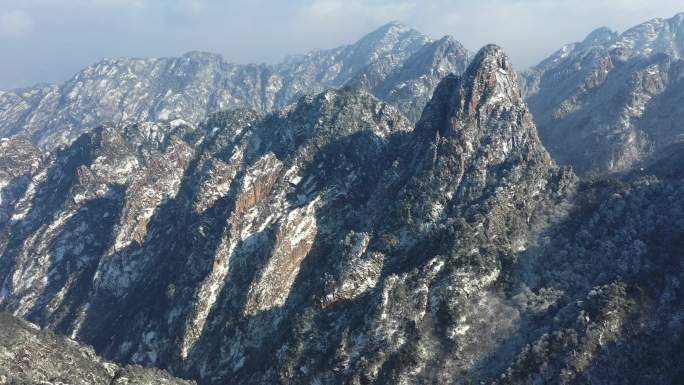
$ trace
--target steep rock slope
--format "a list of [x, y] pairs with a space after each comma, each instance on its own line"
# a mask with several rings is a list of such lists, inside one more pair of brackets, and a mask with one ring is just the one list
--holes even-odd
[[92, 348], [80, 346], [75, 342], [64, 337], [57, 336], [47, 331], [42, 331], [36, 326], [5, 314], [0, 314], [0, 384], [38, 384], [49, 385], [53, 384], [96, 385], [139, 385], [152, 384], [169, 385], [194, 384], [194, 382], [175, 379], [163, 371], [132, 366], [122, 367], [98, 358]]
[[[261, 65], [237, 65], [226, 62], [221, 56], [208, 53], [192, 52], [178, 58], [105, 60], [81, 71], [75, 77], [61, 85], [42, 85], [26, 89], [10, 91], [0, 95], [0, 138], [22, 133], [41, 146], [50, 149], [70, 142], [87, 130], [108, 122], [116, 123], [181, 119], [197, 124], [212, 112], [242, 108], [265, 112], [296, 102], [301, 96], [319, 93], [326, 89], [339, 88], [365, 73], [372, 73], [373, 81], [385, 83], [376, 94], [396, 104], [406, 114], [416, 118], [429, 98], [439, 78], [448, 72], [464, 70], [469, 54], [454, 40], [445, 45], [397, 23], [389, 23], [352, 44], [329, 50], [318, 50], [305, 55], [288, 57], [284, 62], [275, 66]], [[392, 95], [388, 94], [393, 87], [402, 89]], [[396, 77], [394, 81], [386, 79]]]
[[267, 115], [242, 110], [217, 113], [198, 127], [183, 121], [100, 127], [24, 172], [26, 162], [0, 163], [29, 179], [24, 192], [10, 204], [11, 219], [0, 225], [0, 308], [88, 343], [109, 360], [161, 367], [204, 384], [301, 384], [638, 383], [671, 384], [682, 376], [684, 204], [680, 145], [671, 145], [660, 157], [619, 178], [578, 182], [570, 170], [557, 167], [542, 146], [510, 61], [497, 46], [483, 47], [462, 76], [447, 76], [438, 86], [415, 128], [397, 109], [360, 90], [348, 88], [303, 98], [295, 105]]
[[669, 147], [663, 155], [619, 179], [606, 179], [581, 183], [568, 217], [547, 229], [543, 242], [522, 260], [516, 272], [517, 289], [510, 291], [512, 300], [521, 301], [528, 314], [519, 333], [500, 345], [502, 350], [522, 346], [511, 366], [490, 374], [500, 384], [539, 383], [582, 384], [592, 383], [611, 384], [639, 383], [674, 384], [681, 381], [684, 346], [684, 325], [682, 321], [684, 296], [681, 283], [684, 278], [684, 185], [681, 177], [684, 170], [681, 161], [684, 156], [681, 145]]
[[9, 219], [12, 214], [12, 210], [15, 205], [17, 200], [24, 194], [32, 177], [35, 173], [42, 165], [44, 156], [41, 151], [34, 146], [27, 137], [20, 136], [0, 139], [0, 227], [2, 227]]
[[655, 19], [635, 27], [619, 35], [603, 28], [593, 32], [582, 43], [569, 44], [525, 74], [525, 86], [526, 98], [534, 115], [543, 141], [555, 159], [562, 164], [572, 165], [580, 174], [598, 174], [625, 170], [667, 145], [683, 139], [684, 129], [680, 123], [684, 115], [681, 102], [681, 82], [684, 66], [681, 55], [684, 49], [684, 14], [679, 14], [670, 19]]
[[425, 45], [398, 66], [392, 65], [391, 62], [396, 61], [396, 57], [390, 57], [384, 60], [375, 61], [349, 81], [347, 85], [360, 87], [368, 90], [380, 99], [396, 106], [412, 121], [417, 121], [422, 113], [423, 109], [432, 96], [432, 93], [439, 82], [446, 76], [450, 74], [460, 74], [466, 70], [471, 53], [449, 35], [439, 40]]
[[[169, 365], [191, 354], [204, 332], [207, 319], [215, 308], [232, 310], [237, 322], [283, 303], [317, 230], [315, 211], [322, 198], [314, 199], [321, 193], [342, 199], [344, 192], [361, 185], [375, 176], [369, 171], [348, 173], [349, 162], [336, 164], [338, 155], [329, 142], [346, 139], [351, 146], [346, 147], [359, 170], [381, 153], [391, 134], [408, 130], [411, 126], [397, 111], [378, 102], [368, 94], [330, 92], [303, 101], [293, 109], [264, 118], [248, 112], [225, 113], [210, 120], [201, 132], [177, 126], [186, 132], [175, 134], [171, 127], [143, 124], [122, 128], [106, 127], [82, 137], [64, 151], [55, 154], [46, 168], [33, 179], [34, 186], [18, 205], [12, 220], [3, 231], [3, 302], [17, 314], [41, 322], [94, 344], [109, 357], [143, 363]], [[339, 176], [319, 192], [313, 177], [332, 170]], [[320, 156], [317, 148], [329, 149], [328, 170], [308, 165]]]
[[441, 82], [416, 129], [397, 110], [358, 90], [328, 91], [268, 116], [240, 111], [217, 114], [198, 128], [179, 122], [100, 128], [52, 155], [16, 207], [1, 236], [2, 308], [91, 344], [107, 358], [162, 367], [206, 383], [406, 383], [469, 377], [480, 359], [496, 351], [498, 339], [512, 330], [516, 322], [491, 322], [489, 297], [510, 276], [512, 267], [552, 209], [573, 188], [574, 176], [554, 165], [540, 143], [508, 58], [495, 46], [483, 48], [462, 77], [450, 76]]

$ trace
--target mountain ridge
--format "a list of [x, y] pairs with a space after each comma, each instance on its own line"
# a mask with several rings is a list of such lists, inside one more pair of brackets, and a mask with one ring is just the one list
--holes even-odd
[[[0, 98], [0, 136], [10, 136], [21, 132], [43, 147], [51, 149], [75, 139], [81, 133], [101, 124], [182, 118], [196, 125], [209, 113], [227, 109], [248, 108], [267, 113], [295, 102], [303, 95], [319, 93], [326, 89], [343, 87], [368, 67], [377, 64], [382, 70], [374, 72], [379, 81], [402, 69], [404, 63], [433, 41], [416, 31], [397, 23], [391, 23], [383, 26], [352, 44], [290, 57], [277, 65], [255, 64], [233, 64], [225, 61], [221, 55], [196, 51], [192, 51], [175, 58], [137, 59], [105, 59], [82, 70], [69, 80], [59, 85], [47, 85], [6, 92]], [[463, 69], [468, 59], [468, 52], [460, 44], [455, 50], [432, 52], [441, 58], [435, 62], [405, 70], [395, 84], [387, 83], [377, 92], [370, 88], [377, 96], [386, 97], [401, 108], [404, 113], [416, 119], [439, 79], [449, 71]], [[402, 87], [402, 92], [389, 95], [394, 87]], [[403, 87], [406, 81], [417, 86]]]
[[[561, 198], [573, 177], [553, 165], [538, 139], [519, 90], [506, 56], [497, 48], [487, 47], [477, 57], [461, 86], [445, 79], [425, 111], [440, 111], [433, 106], [447, 103], [444, 117], [426, 112], [420, 123], [423, 130], [435, 133], [451, 128], [462, 132], [442, 136], [419, 134], [401, 113], [361, 89], [348, 88], [301, 99], [296, 106], [264, 116], [239, 111], [217, 114], [201, 126], [143, 123], [126, 127], [108, 126], [87, 133], [67, 148], [54, 153], [16, 205], [11, 220], [2, 231], [2, 308], [92, 344], [101, 355], [114, 360], [163, 367], [205, 383], [282, 381], [299, 382], [373, 379], [380, 382], [420, 380], [440, 365], [440, 357], [421, 357], [418, 371], [394, 364], [404, 349], [420, 348], [409, 325], [443, 311], [450, 321], [434, 330], [447, 338], [445, 347], [474, 346], [466, 321], [459, 318], [474, 288], [490, 288], [509, 262], [511, 249], [524, 245], [531, 229], [520, 218], [536, 218], [541, 207]], [[518, 223], [517, 230], [498, 241], [485, 241], [487, 252], [469, 253], [464, 245], [475, 245], [479, 225], [491, 239], [508, 232], [506, 223]], [[490, 103], [474, 106], [483, 119], [456, 114], [460, 97], [476, 97]], [[413, 299], [401, 293], [414, 290], [433, 290], [438, 302], [430, 306], [423, 295]], [[486, 93], [495, 88], [517, 96], [514, 103]], [[494, 88], [478, 87], [477, 77], [492, 80]], [[335, 328], [326, 328], [328, 313], [339, 317]], [[398, 324], [406, 342], [391, 337]], [[500, 79], [499, 61], [512, 72]], [[370, 358], [370, 366], [344, 356]], [[307, 342], [312, 328], [321, 331], [313, 342]], [[334, 352], [339, 343], [350, 344], [350, 349]], [[458, 293], [464, 298], [452, 304], [447, 300]], [[432, 326], [419, 334], [431, 340]], [[396, 296], [397, 304], [381, 301], [387, 296]], [[441, 100], [443, 94], [463, 95]], [[377, 373], [380, 366], [395, 369]]]
[[[668, 385], [681, 379], [684, 347], [684, 263], [684, 183], [681, 178], [684, 148], [675, 141], [682, 61], [663, 53], [622, 60], [623, 54], [594, 44], [615, 39], [609, 31], [597, 30], [577, 52], [560, 50], [540, 75], [536, 97], [563, 104], [553, 117], [576, 117], [584, 105], [597, 122], [645, 113], [634, 121], [653, 122], [664, 149], [643, 160], [637, 154], [624, 173], [578, 178], [562, 156], [550, 157], [544, 130], [536, 125], [529, 85], [500, 47], [488, 44], [472, 57], [458, 43], [447, 38], [377, 60], [342, 87], [306, 95], [273, 112], [233, 108], [209, 115], [199, 123], [179, 118], [169, 121], [101, 124], [68, 144], [46, 153], [22, 135], [0, 141], [0, 184], [0, 309], [87, 344], [108, 361], [162, 368], [203, 385], [224, 384], [497, 384], [554, 383], [566, 385], [643, 383]], [[376, 93], [391, 96], [406, 88], [429, 89], [431, 94], [409, 92], [405, 99], [412, 109], [426, 103], [419, 116], [406, 118], [402, 103], [382, 101]], [[305, 62], [291, 63], [307, 73], [333, 80], [350, 73]], [[606, 159], [592, 154], [587, 168]], [[611, 109], [592, 109], [609, 101]]]
[[[668, 19], [654, 19], [629, 29], [619, 35], [600, 29], [598, 40], [593, 32], [583, 43], [570, 44], [543, 61], [538, 66], [523, 74], [525, 95], [540, 131], [540, 135], [553, 156], [559, 163], [572, 166], [581, 175], [593, 175], [624, 171], [653, 155], [660, 148], [677, 140], [681, 133], [676, 124], [684, 112], [678, 107], [677, 93], [684, 42], [684, 13]], [[650, 110], [664, 112], [659, 118]]]

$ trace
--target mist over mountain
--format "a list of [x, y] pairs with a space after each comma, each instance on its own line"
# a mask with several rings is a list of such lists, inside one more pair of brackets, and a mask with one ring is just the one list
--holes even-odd
[[109, 60], [84, 69], [68, 82], [0, 93], [0, 229], [0, 331], [0, 383], [241, 384], [677, 384], [684, 375], [684, 126], [681, 119], [684, 14], [648, 21], [621, 34], [600, 27], [581, 42], [569, 44], [529, 70], [519, 73], [502, 48], [489, 44], [473, 54], [450, 36], [435, 41], [399, 23], [390, 23], [350, 45], [288, 58], [278, 65], [234, 65], [213, 54], [193, 52], [178, 58]]

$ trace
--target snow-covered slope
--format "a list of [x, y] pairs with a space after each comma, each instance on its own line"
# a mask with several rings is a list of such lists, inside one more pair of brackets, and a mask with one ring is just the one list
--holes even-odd
[[569, 169], [557, 167], [540, 142], [511, 63], [499, 47], [487, 46], [476, 55], [462, 76], [449, 75], [440, 82], [416, 126], [397, 110], [364, 90], [345, 88], [302, 98], [293, 106], [267, 114], [240, 110], [217, 113], [198, 126], [182, 121], [101, 126], [45, 158], [20, 137], [11, 161], [0, 162], [3, 175], [20, 175], [22, 182], [5, 210], [10, 219], [0, 224], [0, 309], [94, 346], [97, 353], [109, 360], [160, 367], [203, 384], [536, 384], [671, 384], [681, 375], [683, 322], [684, 187], [680, 148], [670, 148], [664, 161], [646, 164], [624, 178], [579, 182]]
[[51, 149], [71, 141], [87, 130], [109, 122], [116, 123], [164, 120], [182, 118], [192, 123], [198, 123], [212, 112], [242, 108], [265, 112], [296, 102], [301, 97], [350, 84], [363, 85], [352, 81], [363, 73], [373, 73], [374, 81], [383, 85], [375, 92], [375, 86], [368, 89], [398, 105], [404, 113], [416, 120], [440, 78], [452, 71], [463, 71], [468, 59], [468, 52], [452, 39], [443, 47], [416, 31], [397, 23], [389, 23], [352, 44], [329, 50], [320, 50], [304, 55], [290, 57], [278, 65], [237, 65], [226, 62], [221, 56], [208, 53], [192, 52], [177, 58], [104, 60], [79, 72], [74, 78], [60, 85], [43, 85], [0, 94], [0, 138], [22, 133], [43, 147]]
[[79, 385], [194, 385], [194, 381], [186, 381], [174, 378], [164, 371], [156, 369], [144, 369], [138, 366], [122, 367], [97, 357], [92, 347], [80, 346], [77, 342], [41, 329], [37, 326], [0, 312], [0, 383], [4, 384]]
[[684, 139], [682, 96], [684, 37], [684, 14], [679, 14], [669, 19], [655, 19], [635, 27], [619, 35], [603, 28], [592, 33], [583, 42], [567, 45], [524, 75], [526, 98], [534, 115], [543, 141], [555, 159], [562, 164], [572, 165], [580, 174], [593, 174], [626, 170], [671, 143]]

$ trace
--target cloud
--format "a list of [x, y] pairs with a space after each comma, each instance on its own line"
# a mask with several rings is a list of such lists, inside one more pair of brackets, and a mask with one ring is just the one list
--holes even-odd
[[25, 12], [21, 10], [12, 10], [10, 11], [0, 12], [0, 36], [5, 37], [21, 37], [29, 35], [33, 33], [35, 26], [33, 19]]
[[416, 7], [415, 2], [407, 1], [388, 1], [334, 0], [316, 0], [302, 4], [300, 8], [300, 15], [304, 17], [316, 19], [319, 18], [336, 19], [350, 15], [357, 17], [367, 18], [384, 21], [397, 17], [407, 16], [411, 10]]

